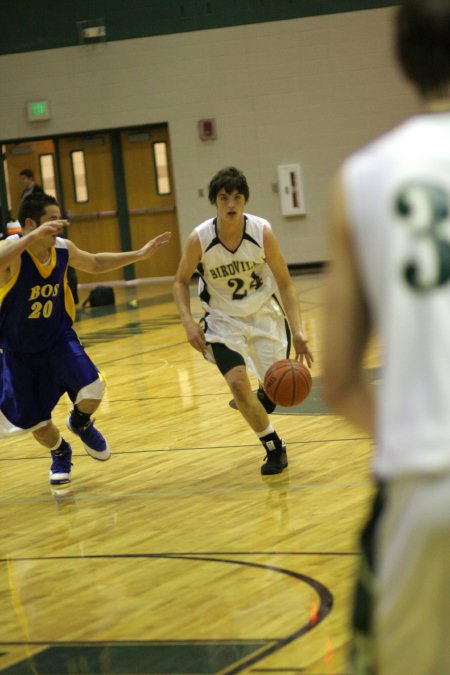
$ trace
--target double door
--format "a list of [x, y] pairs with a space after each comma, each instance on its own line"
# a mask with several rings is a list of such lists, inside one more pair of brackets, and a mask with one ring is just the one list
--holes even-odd
[[[7, 145], [5, 149], [11, 208], [14, 217], [21, 197], [21, 187], [18, 175], [23, 168], [31, 168], [44, 189], [57, 197], [71, 223], [66, 234], [78, 247], [91, 252], [136, 249], [157, 235], [168, 230], [173, 233], [170, 244], [150, 260], [137, 263], [134, 267], [134, 276], [138, 278], [171, 276], [175, 273], [180, 255], [180, 247], [175, 193], [170, 153], [170, 145], [167, 126], [75, 135], [48, 140]], [[132, 278], [131, 268], [125, 268], [98, 277], [80, 271], [77, 278], [81, 282], [94, 282]]]

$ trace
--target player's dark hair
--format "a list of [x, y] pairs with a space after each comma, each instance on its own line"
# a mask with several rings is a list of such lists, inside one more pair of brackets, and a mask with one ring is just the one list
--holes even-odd
[[249, 187], [245, 175], [235, 167], [230, 166], [219, 171], [211, 180], [209, 186], [209, 199], [211, 204], [215, 204], [218, 193], [223, 189], [230, 195], [235, 190], [244, 195], [246, 202], [249, 198]]
[[38, 226], [41, 218], [43, 216], [48, 205], [58, 205], [57, 200], [51, 195], [41, 192], [26, 196], [21, 202], [18, 211], [18, 220], [21, 226], [24, 227], [26, 218], [31, 218]]
[[423, 95], [427, 96], [431, 95], [446, 96], [450, 85], [450, 0], [402, 0], [397, 12], [396, 35], [396, 53], [401, 66], [406, 77], [415, 84]]
[[30, 179], [34, 179], [34, 174], [32, 170], [30, 169], [25, 169], [21, 171], [19, 175], [22, 176], [24, 176]]

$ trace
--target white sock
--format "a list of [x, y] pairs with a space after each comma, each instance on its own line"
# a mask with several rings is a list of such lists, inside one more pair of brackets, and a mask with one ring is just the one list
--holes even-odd
[[275, 430], [274, 429], [271, 423], [270, 425], [264, 430], [260, 432], [256, 432], [259, 439], [260, 439], [270, 434], [274, 433]]
[[59, 448], [61, 444], [63, 439], [62, 439], [61, 435], [60, 435], [58, 440], [56, 444], [52, 447], [51, 446], [50, 451], [54, 451], [58, 449]]

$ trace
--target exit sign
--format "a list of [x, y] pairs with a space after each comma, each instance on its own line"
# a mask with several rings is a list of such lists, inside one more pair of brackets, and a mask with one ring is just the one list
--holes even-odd
[[33, 122], [39, 121], [46, 120], [50, 119], [50, 108], [48, 100], [41, 100], [37, 101], [27, 102], [27, 115], [28, 121]]

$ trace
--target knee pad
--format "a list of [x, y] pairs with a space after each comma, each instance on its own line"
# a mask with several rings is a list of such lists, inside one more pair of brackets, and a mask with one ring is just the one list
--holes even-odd
[[104, 379], [100, 376], [98, 379], [88, 385], [87, 385], [78, 391], [75, 403], [79, 403], [81, 401], [86, 399], [101, 400], [103, 397], [106, 387]]

